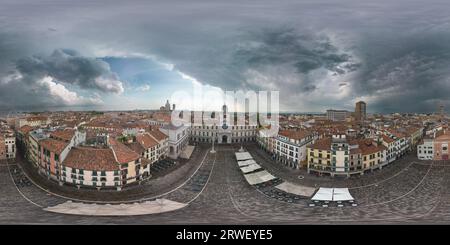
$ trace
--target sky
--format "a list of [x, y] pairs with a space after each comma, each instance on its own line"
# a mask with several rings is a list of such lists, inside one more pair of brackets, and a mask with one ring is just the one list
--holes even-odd
[[[342, 109], [353, 110], [355, 102], [362, 100], [366, 102], [368, 111], [380, 113], [403, 112], [435, 112], [440, 104], [450, 111], [450, 2], [443, 0], [418, 1], [312, 0], [308, 1], [282, 0], [235, 1], [195, 0], [183, 1], [163, 0], [141, 1], [98, 0], [84, 1], [58, 0], [1, 0], [0, 5], [0, 111], [85, 110], [126, 110], [159, 108], [178, 91], [190, 93], [200, 85], [204, 91], [279, 91], [280, 111], [322, 112], [328, 109]], [[220, 106], [223, 102], [218, 97], [206, 100], [208, 104]]]

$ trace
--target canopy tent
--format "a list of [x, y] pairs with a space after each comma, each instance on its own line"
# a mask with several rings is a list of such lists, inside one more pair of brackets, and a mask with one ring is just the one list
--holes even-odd
[[251, 159], [247, 160], [239, 161], [238, 162], [239, 167], [243, 167], [248, 165], [255, 164], [256, 162], [255, 160]]
[[354, 199], [351, 195], [348, 189], [349, 188], [334, 188], [333, 199], [333, 201], [353, 201]]
[[261, 166], [256, 163], [250, 165], [248, 165], [244, 167], [241, 168], [241, 170], [245, 175], [245, 173], [249, 173], [262, 168], [261, 167]]
[[254, 185], [269, 181], [274, 179], [277, 177], [275, 177], [265, 170], [254, 173], [246, 174], [244, 176], [247, 181], [250, 185]]
[[276, 186], [277, 189], [300, 196], [311, 197], [314, 193], [316, 189], [316, 188], [299, 185], [289, 182], [284, 182]]
[[312, 198], [313, 201], [332, 201], [333, 199], [333, 188], [325, 188], [321, 187], [315, 194]]
[[236, 152], [235, 155], [236, 155], [236, 159], [239, 161], [242, 161], [252, 159], [252, 156], [247, 152]]
[[348, 188], [325, 188], [321, 187], [312, 198], [313, 201], [353, 201], [354, 199], [349, 192]]

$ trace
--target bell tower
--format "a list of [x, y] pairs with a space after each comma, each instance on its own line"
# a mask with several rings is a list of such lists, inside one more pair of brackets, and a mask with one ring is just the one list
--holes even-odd
[[223, 122], [222, 127], [223, 129], [227, 129], [228, 128], [227, 117], [227, 106], [225, 105], [223, 105], [222, 110], [223, 115], [222, 122]]

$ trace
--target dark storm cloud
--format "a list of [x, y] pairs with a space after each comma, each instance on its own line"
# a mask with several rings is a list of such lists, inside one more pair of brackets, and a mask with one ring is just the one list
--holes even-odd
[[[4, 64], [0, 72], [0, 108], [3, 110], [13, 110], [42, 109], [55, 107], [74, 106], [87, 106], [100, 104], [101, 100], [97, 95], [93, 96], [84, 96], [75, 91], [70, 88], [77, 88], [87, 90], [92, 89], [105, 92], [116, 93], [123, 91], [122, 83], [117, 80], [116, 75], [110, 71], [107, 63], [95, 59], [80, 56], [76, 51], [70, 50], [55, 50], [50, 56], [34, 56], [26, 57], [26, 52], [17, 50], [17, 52], [9, 53], [9, 56], [1, 56], [0, 63]], [[3, 40], [8, 40], [0, 43], [5, 45], [0, 45], [0, 49], [8, 49], [8, 46], [13, 47], [9, 41], [7, 36], [3, 36]], [[19, 59], [14, 56], [25, 56]]]
[[256, 30], [245, 29], [238, 32], [230, 45], [217, 45], [215, 49], [205, 49], [201, 54], [193, 53], [189, 57], [195, 57], [195, 61], [190, 62], [182, 59], [172, 54], [177, 68], [195, 77], [200, 81], [226, 89], [236, 90], [241, 88], [256, 89], [256, 90], [265, 88], [264, 80], [258, 83], [247, 81], [249, 72], [257, 72], [264, 76], [269, 76], [275, 72], [274, 67], [279, 67], [278, 71], [288, 72], [289, 78], [279, 76], [276, 82], [280, 84], [290, 83], [290, 90], [302, 93], [307, 93], [316, 90], [313, 71], [320, 69], [328, 70], [335, 73], [344, 74], [349, 71], [353, 71], [358, 64], [354, 63], [351, 55], [344, 52], [335, 47], [326, 35], [317, 35], [307, 30], [297, 30], [293, 28], [282, 26], [271, 28], [263, 28]]
[[364, 94], [370, 96], [372, 101], [372, 107], [379, 111], [385, 111], [389, 112], [400, 111], [409, 111], [432, 112], [437, 110], [439, 104], [450, 105], [450, 33], [446, 33], [430, 31], [422, 31], [424, 32], [411, 34], [404, 36], [397, 36], [397, 44], [393, 43], [389, 46], [384, 46], [384, 57], [378, 57], [375, 55], [364, 58], [371, 61], [370, 67], [366, 67], [360, 71], [358, 78], [358, 83], [353, 83], [353, 89], [356, 94]]
[[36, 56], [24, 58], [17, 61], [16, 65], [17, 69], [24, 78], [24, 81], [33, 82], [46, 76], [50, 76], [61, 82], [71, 84], [77, 85], [81, 88], [86, 89], [95, 89], [104, 92], [108, 92], [119, 93], [123, 92], [123, 87], [116, 74], [110, 71], [109, 64], [101, 60], [82, 56], [73, 50], [61, 49], [57, 49], [49, 56]]
[[330, 41], [327, 37], [321, 37], [309, 32], [302, 33], [292, 28], [286, 28], [281, 26], [276, 29], [267, 29], [257, 32], [250, 32], [242, 42], [249, 44], [237, 50], [233, 58], [242, 62], [238, 65], [243, 65], [244, 69], [248, 67], [255, 68], [261, 66], [282, 64], [294, 66], [298, 72], [307, 74], [311, 71], [321, 68], [325, 68], [342, 74], [346, 72], [344, 69], [337, 67], [342, 63], [347, 62], [351, 60], [351, 56], [340, 52]]
[[[37, 53], [49, 53], [59, 47], [71, 48], [93, 57], [95, 53], [114, 56], [118, 53], [139, 53], [152, 55], [163, 61], [174, 65], [176, 69], [197, 79], [201, 82], [227, 89], [278, 89], [286, 109], [308, 111], [315, 110], [322, 111], [330, 106], [351, 109], [359, 98], [367, 99], [369, 111], [387, 112], [398, 111], [433, 111], [436, 103], [442, 103], [450, 106], [449, 96], [450, 92], [449, 79], [450, 28], [449, 3], [443, 0], [421, 1], [409, 0], [367, 2], [354, 0], [330, 1], [275, 1], [262, 0], [257, 2], [227, 1], [208, 1], [194, 0], [187, 4], [182, 1], [90, 1], [89, 4], [71, 1], [56, 1], [51, 4], [35, 4], [26, 6], [11, 0], [3, 3], [0, 18], [0, 31], [7, 30], [10, 34], [7, 41], [0, 35], [0, 52], [5, 53], [0, 59], [0, 76], [7, 77], [10, 66], [15, 67], [17, 61]], [[70, 64], [68, 71], [63, 72], [55, 69], [60, 67], [52, 62], [52, 55], [30, 60], [21, 68], [24, 73], [34, 75], [51, 74], [68, 84], [91, 90], [101, 90], [93, 79], [103, 68], [91, 58], [86, 61], [75, 54], [68, 54], [60, 50], [64, 64]], [[114, 75], [106, 70], [101, 73], [114, 80]], [[95, 66], [85, 71], [83, 62]], [[79, 70], [87, 73], [83, 75], [76, 75]]]

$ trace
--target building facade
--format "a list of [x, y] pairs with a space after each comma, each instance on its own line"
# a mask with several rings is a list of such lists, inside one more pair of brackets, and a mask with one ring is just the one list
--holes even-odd
[[370, 139], [361, 140], [349, 139], [345, 134], [338, 134], [323, 139], [317, 140], [317, 142], [311, 145], [307, 146], [307, 168], [308, 173], [316, 173], [320, 175], [324, 174], [332, 176], [339, 175], [343, 175], [348, 177], [351, 175], [358, 174], [362, 175], [367, 171], [373, 170], [377, 168], [381, 168], [387, 164], [386, 157], [387, 148]]
[[14, 134], [3, 134], [5, 135], [0, 135], [0, 160], [13, 159], [17, 158], [16, 157], [16, 139], [14, 136]]
[[431, 138], [431, 137], [424, 138], [422, 142], [418, 144], [417, 149], [417, 157], [421, 160], [449, 160], [450, 133], [445, 130], [435, 133], [435, 137]]
[[417, 149], [417, 155], [418, 159], [423, 160], [433, 160], [434, 158], [434, 143], [433, 139], [429, 138], [427, 138], [423, 140], [423, 142], [418, 144]]
[[274, 159], [284, 164], [293, 168], [299, 168], [306, 165], [306, 158], [307, 152], [306, 147], [314, 142], [318, 138], [318, 134], [314, 132], [310, 132], [303, 130], [282, 130], [278, 132], [278, 136], [274, 138], [274, 143], [272, 144], [273, 150], [273, 155]]
[[199, 143], [212, 143], [214, 139], [215, 143], [224, 144], [239, 143], [255, 141], [257, 133], [257, 126], [255, 122], [255, 124], [243, 123], [246, 125], [238, 125], [237, 118], [231, 116], [225, 104], [222, 109], [222, 117], [220, 121], [222, 125], [207, 125], [202, 122], [202, 125], [196, 125], [194, 124], [191, 128], [191, 141]]
[[190, 131], [190, 127], [185, 125], [177, 126], [171, 124], [161, 127], [160, 130], [162, 132], [168, 136], [168, 156], [173, 159], [177, 159], [179, 156], [183, 151], [188, 144], [189, 142]]
[[335, 121], [345, 121], [346, 119], [350, 114], [348, 111], [344, 110], [331, 110], [331, 109], [326, 111], [326, 116], [328, 120]]
[[355, 119], [358, 121], [364, 121], [366, 118], [366, 103], [364, 101], [360, 101], [356, 103], [355, 108]]
[[44, 127], [50, 124], [51, 124], [51, 120], [49, 117], [41, 116], [34, 116], [30, 117], [24, 118], [19, 118], [16, 122], [16, 126], [15, 124], [16, 129], [18, 129], [26, 125], [33, 127]]

